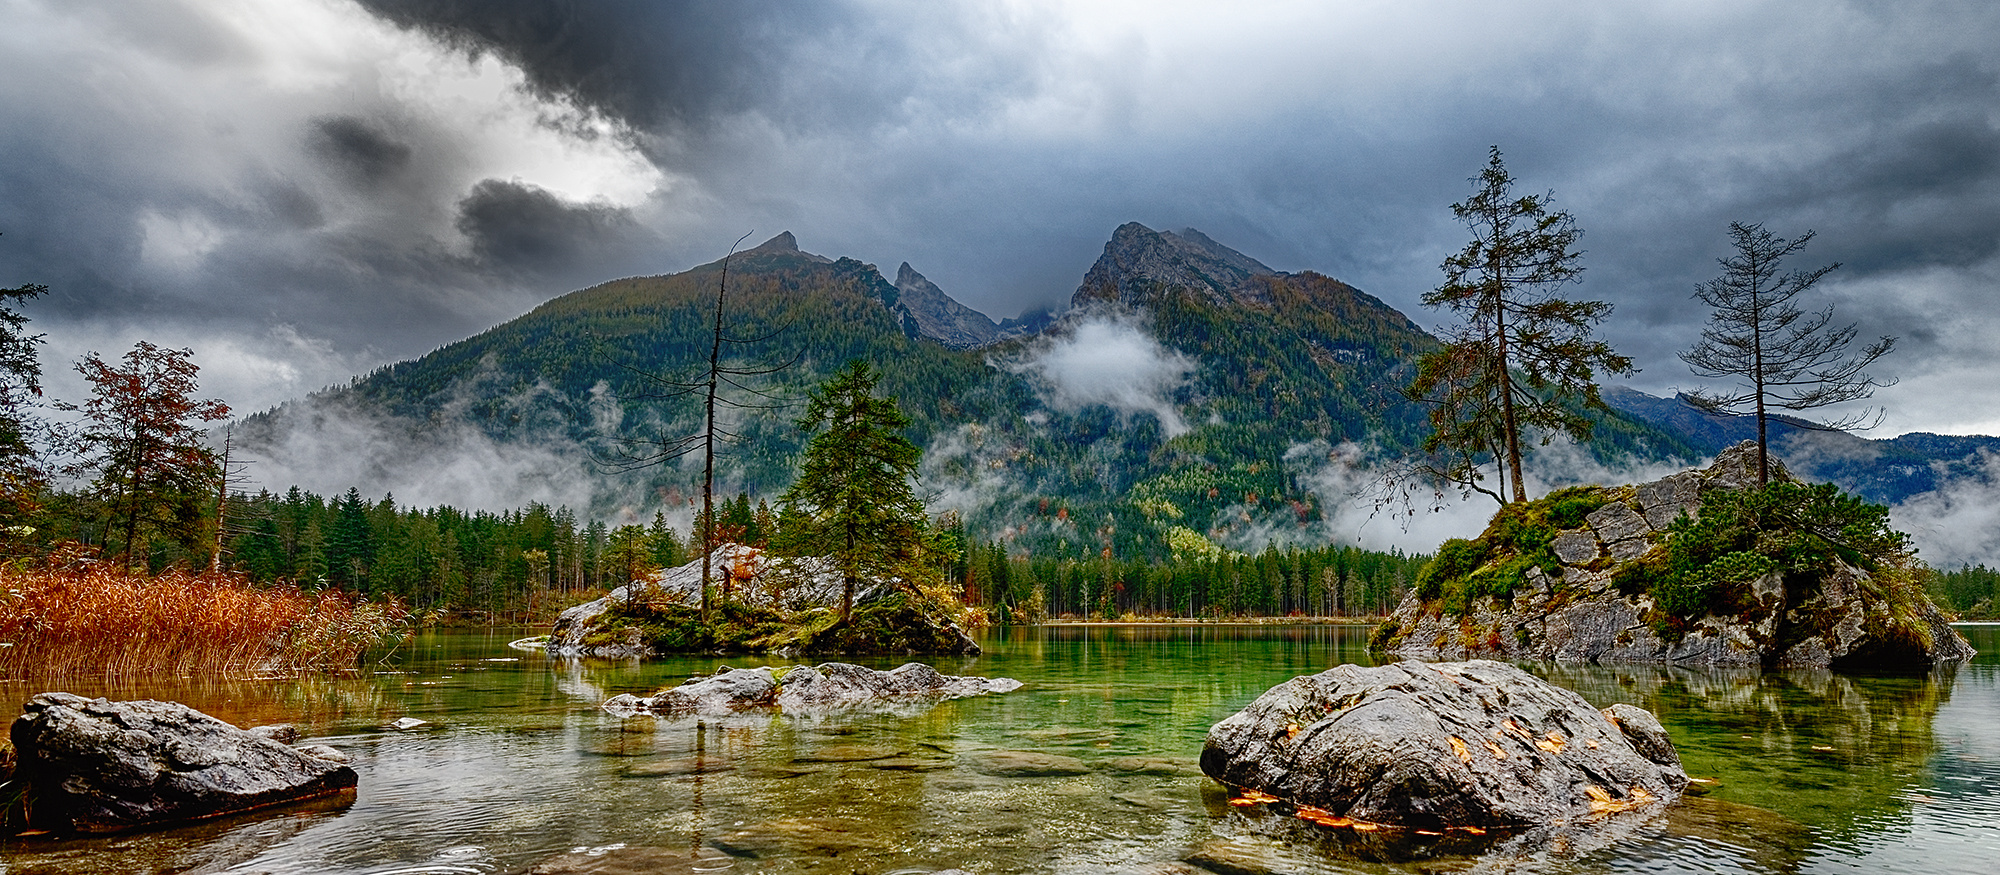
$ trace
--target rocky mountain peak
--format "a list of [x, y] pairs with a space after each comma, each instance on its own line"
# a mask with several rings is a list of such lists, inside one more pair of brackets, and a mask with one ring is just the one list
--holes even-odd
[[1278, 272], [1250, 257], [1224, 246], [1191, 227], [1180, 232], [1159, 232], [1133, 221], [1118, 228], [1072, 298], [1073, 307], [1101, 301], [1141, 306], [1177, 290], [1189, 290], [1219, 304], [1234, 301], [1233, 292], [1246, 286], [1253, 277], [1274, 275]]
[[823, 264], [831, 264], [833, 259], [801, 250], [793, 233], [789, 231], [784, 231], [751, 249], [737, 253], [738, 257], [751, 256], [777, 257], [781, 263], [787, 257], [802, 257], [811, 261]]
[[784, 231], [756, 247], [751, 251], [799, 251], [796, 239], [792, 232]]
[[908, 328], [913, 327], [916, 334], [931, 338], [946, 346], [968, 348], [988, 345], [998, 338], [1000, 329], [989, 317], [958, 302], [904, 261], [899, 268], [895, 282], [898, 294], [896, 304], [892, 307]]

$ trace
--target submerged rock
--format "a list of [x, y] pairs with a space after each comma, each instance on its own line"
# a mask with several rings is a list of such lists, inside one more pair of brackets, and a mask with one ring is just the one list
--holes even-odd
[[358, 783], [355, 770], [323, 756], [296, 750], [269, 736], [283, 733], [245, 731], [184, 705], [170, 702], [89, 700], [66, 693], [44, 693], [31, 698], [9, 732], [18, 757], [15, 778], [25, 784], [30, 826], [59, 831], [110, 832], [172, 822], [197, 820], [350, 791]]
[[1461, 663], [1402, 662], [1370, 668], [1347, 665], [1278, 685], [1211, 729], [1200, 761], [1203, 772], [1225, 784], [1266, 794], [1289, 805], [1321, 809], [1331, 817], [1425, 830], [1523, 828], [1615, 811], [1648, 808], [1677, 800], [1689, 780], [1670, 741], [1649, 711], [1619, 704], [1601, 712], [1577, 695], [1501, 662], [1473, 661]]
[[795, 715], [919, 704], [926, 707], [950, 699], [1017, 690], [1022, 684], [1011, 679], [943, 675], [930, 666], [911, 662], [887, 672], [844, 663], [826, 663], [813, 667], [734, 669], [724, 666], [709, 676], [699, 677], [646, 698], [625, 694], [613, 697], [602, 706], [616, 713], [654, 713], [676, 715], [725, 715], [758, 708], [775, 708]]
[[[1502, 510], [1479, 540], [1447, 542], [1419, 576], [1418, 585], [1384, 625], [1372, 647], [1389, 655], [1426, 661], [1475, 658], [1787, 668], [1914, 669], [1969, 659], [1975, 652], [1907, 572], [1908, 553], [1877, 556], [1886, 574], [1872, 574], [1835, 550], [1810, 568], [1766, 563], [1760, 573], [1721, 572], [1703, 610], [1668, 609], [1659, 588], [1674, 585], [1670, 557], [1671, 528], [1679, 518], [1700, 519], [1706, 497], [1757, 488], [1757, 456], [1754, 441], [1728, 448], [1706, 469], [1685, 471], [1639, 486], [1573, 490]], [[1779, 467], [1773, 467], [1772, 482], [1796, 483]], [[1764, 535], [1773, 544], [1797, 537], [1786, 531]], [[1751, 563], [1767, 561], [1745, 552], [1734, 555]]]

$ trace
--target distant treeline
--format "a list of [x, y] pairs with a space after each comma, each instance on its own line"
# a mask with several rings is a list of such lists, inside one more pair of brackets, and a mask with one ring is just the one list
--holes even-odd
[[964, 583], [966, 604], [987, 609], [993, 621], [1003, 623], [1044, 617], [1086, 619], [1198, 617], [1227, 618], [1295, 616], [1366, 617], [1386, 615], [1404, 597], [1418, 569], [1430, 558], [1336, 546], [1318, 548], [1270, 547], [1255, 556], [1230, 554], [1174, 560], [1016, 558], [996, 544], [969, 548], [954, 569], [954, 578]]
[[[442, 612], [501, 618], [539, 615], [658, 570], [699, 558], [687, 533], [656, 513], [650, 523], [614, 525], [540, 503], [505, 512], [399, 506], [392, 496], [369, 500], [353, 489], [331, 499], [295, 487], [283, 493], [233, 494], [225, 511], [224, 564], [258, 582], [293, 581], [308, 589], [329, 588], [374, 596], [396, 596], [417, 613]], [[945, 571], [970, 607], [984, 609], [993, 622], [1023, 622], [1049, 618], [1336, 616], [1379, 616], [1394, 608], [1427, 557], [1336, 547], [1309, 549], [1271, 547], [1256, 555], [1225, 554], [1173, 560], [1080, 555], [1025, 558], [996, 543], [968, 543], [961, 523], [948, 519], [948, 543], [961, 546]], [[718, 538], [763, 546], [783, 543], [781, 517], [767, 505], [741, 494], [717, 505]], [[102, 543], [100, 516], [81, 496], [57, 496], [47, 506], [50, 535], [90, 544]], [[155, 568], [204, 564], [208, 557], [158, 540], [149, 559]]]
[[1930, 596], [1947, 610], [1958, 614], [1963, 620], [2000, 620], [2000, 570], [1990, 569], [1982, 563], [1978, 565], [1962, 565], [1959, 569], [1950, 571], [1940, 570], [1934, 571], [1927, 587]]

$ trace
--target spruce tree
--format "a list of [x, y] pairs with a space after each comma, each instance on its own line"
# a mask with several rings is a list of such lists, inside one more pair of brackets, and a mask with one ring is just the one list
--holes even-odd
[[[1493, 146], [1471, 197], [1451, 208], [1474, 238], [1442, 264], [1446, 282], [1422, 298], [1425, 306], [1452, 310], [1464, 323], [1446, 333], [1446, 346], [1422, 357], [1407, 396], [1430, 405], [1431, 434], [1424, 448], [1446, 460], [1422, 472], [1492, 496], [1502, 504], [1528, 500], [1522, 469], [1524, 436], [1536, 431], [1545, 445], [1557, 432], [1583, 442], [1593, 432], [1587, 410], [1607, 411], [1595, 384], [1596, 373], [1630, 374], [1633, 362], [1592, 337], [1592, 327], [1608, 316], [1612, 305], [1599, 301], [1575, 301], [1556, 296], [1555, 289], [1581, 279], [1579, 230], [1569, 212], [1548, 210], [1551, 195], [1516, 195], [1498, 148]], [[1498, 491], [1478, 487], [1477, 463], [1482, 456], [1499, 463], [1503, 482]]]
[[851, 619], [855, 591], [864, 577], [885, 580], [912, 572], [924, 541], [925, 509], [912, 488], [922, 452], [901, 433], [910, 424], [893, 400], [873, 395], [880, 373], [862, 361], [852, 361], [812, 393], [798, 427], [813, 435], [805, 450], [797, 480], [779, 500], [804, 520], [812, 542], [834, 559], [843, 577], [842, 623]]

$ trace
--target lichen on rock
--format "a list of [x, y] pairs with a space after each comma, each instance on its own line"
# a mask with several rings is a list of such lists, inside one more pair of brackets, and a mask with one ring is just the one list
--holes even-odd
[[1672, 743], [1649, 711], [1620, 704], [1601, 712], [1578, 695], [1500, 662], [1478, 660], [1461, 663], [1400, 662], [1376, 667], [1345, 665], [1276, 686], [1210, 730], [1201, 758], [1202, 770], [1221, 783], [1257, 794], [1248, 798], [1358, 823], [1426, 830], [1518, 829], [1671, 803], [1689, 783]]

